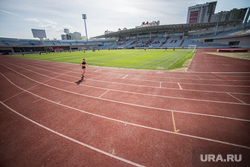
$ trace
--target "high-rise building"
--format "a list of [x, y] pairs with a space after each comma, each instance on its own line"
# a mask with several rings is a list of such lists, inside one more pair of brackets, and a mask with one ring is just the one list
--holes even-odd
[[217, 5], [217, 1], [213, 2], [209, 2], [204, 4], [198, 4], [194, 6], [189, 7], [188, 10], [187, 19], [187, 23], [206, 23], [211, 22], [211, 19], [215, 11], [216, 5]]
[[247, 12], [248, 8], [244, 8], [242, 9], [233, 9], [230, 11], [222, 11], [213, 15], [211, 20], [212, 22], [216, 22], [233, 21], [239, 21], [243, 22]]
[[77, 40], [81, 37], [81, 33], [77, 32], [71, 33], [70, 34], [69, 29], [64, 29], [64, 32], [67, 34], [62, 34], [61, 36], [62, 40]]
[[81, 33], [77, 32], [73, 32], [75, 33], [71, 33], [70, 32], [71, 40], [77, 40], [81, 37]]

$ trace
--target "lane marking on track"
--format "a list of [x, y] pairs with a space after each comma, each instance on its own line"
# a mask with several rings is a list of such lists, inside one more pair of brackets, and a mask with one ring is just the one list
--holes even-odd
[[181, 90], [183, 90], [183, 89], [180, 84], [179, 82], [178, 85]]
[[223, 79], [227, 81], [234, 81], [232, 79], [227, 77], [228, 76], [225, 76], [222, 74], [215, 73], [216, 76]]
[[160, 88], [162, 88], [162, 82], [160, 82]]
[[18, 93], [2, 101], [5, 102], [15, 97], [16, 97], [21, 94], [25, 92], [26, 91], [22, 91]]
[[125, 79], [128, 75], [126, 75], [121, 79]]
[[[62, 89], [45, 84], [42, 85], [58, 90], [69, 93], [77, 95], [91, 98], [96, 99], [102, 100], [104, 101], [116, 103], [128, 105], [138, 107], [150, 109], [156, 110], [167, 111], [167, 112], [172, 111], [179, 113], [194, 115], [204, 116], [217, 118], [233, 120], [241, 121], [246, 122], [250, 122], [250, 120], [243, 119], [239, 118], [235, 118], [231, 117], [217, 115], [207, 114], [197, 113], [185, 111], [172, 110], [168, 109], [160, 108], [153, 107], [140, 105], [131, 103], [123, 102], [109, 99], [99, 98], [94, 96], [86, 95], [70, 91], [63, 89]], [[8, 67], [5, 67], [24, 77], [35, 82], [39, 83], [39, 82], [24, 75]], [[2, 73], [1, 74], [6, 78]], [[239, 103], [237, 104], [241, 104], [243, 103]]]
[[200, 76], [196, 75], [200, 80], [203, 80]]
[[226, 93], [229, 95], [239, 101], [244, 104], [247, 104], [245, 102], [236, 97], [229, 93]]
[[48, 127], [41, 124], [21, 114], [4, 103], [0, 101], [0, 103], [14, 113], [25, 119], [30, 122], [50, 132], [73, 142], [80, 145], [88, 148], [95, 151], [110, 157], [124, 162], [135, 166], [142, 167], [143, 165], [136, 163], [120, 157], [116, 156], [111, 153], [111, 154], [94, 147], [79, 141], [75, 139], [58, 132], [49, 128]]
[[[102, 81], [93, 79], [89, 79], [89, 80], [94, 81], [102, 82], [106, 83], [121, 84], [133, 86], [140, 86], [156, 88], [157, 87], [144, 85], [132, 84], [126, 84], [118, 82]], [[223, 87], [227, 86], [228, 87], [250, 87], [250, 86], [240, 85], [226, 85], [210, 84], [202, 84], [198, 83], [194, 85], [198, 85], [211, 86]], [[47, 69], [36, 67], [31, 65], [27, 65], [29, 66], [46, 71], [47, 71], [54, 73], [59, 74], [61, 73], [54, 72], [50, 70], [45, 70]], [[158, 82], [160, 81], [144, 80], [138, 80], [141, 81], [147, 81], [154, 82]], [[209, 92], [220, 92], [218, 91], [208, 91], [200, 90], [198, 91]], [[189, 84], [193, 85], [195, 84], [193, 83], [185, 83], [184, 81], [184, 84]], [[185, 90], [195, 91], [197, 90], [187, 89]], [[72, 77], [71, 75], [63, 75], [65, 76]], [[165, 82], [168, 83], [178, 83], [176, 82]], [[165, 88], [168, 89], [175, 89], [173, 88]], [[22, 68], [24, 67], [16, 66], [18, 67]], [[11, 64], [13, 65], [14, 64], [12, 63], [8, 63]], [[122, 76], [125, 74], [121, 74]], [[136, 79], [133, 81], [137, 81]], [[72, 76], [75, 78], [77, 77]], [[4, 62], [7, 63], [9, 62]], [[26, 69], [25, 67], [24, 69]], [[194, 80], [193, 78], [192, 80]], [[245, 79], [244, 81], [246, 81]], [[14, 65], [15, 66], [17, 65]]]
[[40, 99], [33, 101], [33, 103], [36, 103], [42, 100], [43, 99]]
[[[168, 96], [155, 95], [149, 94], [138, 93], [134, 92], [124, 91], [113, 89], [109, 89], [111, 90], [119, 92], [124, 92], [128, 93], [139, 94], [153, 96], [165, 97], [169, 98], [184, 99], [192, 100], [203, 101], [214, 102], [219, 103], [223, 103], [236, 104], [238, 103], [235, 103], [219, 101], [206, 100], [198, 99], [187, 98], [183, 98]], [[238, 94], [249, 95], [249, 93], [241, 93], [233, 92], [215, 91], [197, 90], [190, 89], [186, 89], [181, 91], [194, 92], [200, 92], [217, 93], [229, 93]], [[160, 88], [158, 87], [148, 86], [142, 85], [130, 84], [126, 84], [114, 82], [99, 81], [99, 79], [98, 82], [102, 82], [116, 84], [120, 84], [132, 86], [150, 87], [153, 88]], [[45, 77], [52, 78], [52, 77], [36, 72], [23, 67], [18, 66], [14, 65], [15, 66], [37, 74]], [[88, 85], [84, 84], [86, 85], [83, 86], [90, 87], [91, 87], [99, 89], [108, 89], [106, 88], [99, 87]], [[163, 89], [169, 90], [167, 89], [174, 90], [179, 90], [181, 89], [173, 88], [163, 88], [162, 86], [162, 90]], [[71, 83], [70, 81], [66, 81], [61, 79], [54, 79], [59, 81]], [[54, 72], [47, 70], [39, 68], [39, 69], [47, 71], [54, 73]], [[78, 77], [69, 76], [69, 77], [78, 78]], [[97, 81], [98, 80], [96, 80], [90, 79], [88, 80]], [[5, 65], [1, 64], [2, 65], [6, 67]], [[239, 103], [237, 104], [242, 104], [243, 103]], [[35, 66], [34, 68], [36, 68]], [[80, 86], [82, 86], [81, 84]]]
[[[29, 63], [29, 62], [33, 64], [35, 62], [39, 64], [40, 65], [44, 65], [40, 63], [42, 62], [47, 63], [53, 63], [57, 65], [58, 65], [58, 64], [63, 66], [64, 68], [66, 63], [67, 65], [68, 66], [73, 67], [77, 69], [78, 69], [77, 67], [78, 65], [72, 63], [64, 62], [54, 62], [46, 60], [41, 60], [29, 59], [25, 59], [25, 61]], [[216, 73], [221, 74], [250, 74], [250, 72], [202, 72], [188, 71], [188, 74], [214, 74], [212, 73], [218, 74]], [[103, 67], [91, 65], [87, 65], [94, 68], [102, 68], [102, 69], [104, 68], [113, 70], [113, 69], [115, 70], [120, 69], [122, 68], [108, 67]], [[148, 70], [132, 69], [124, 69], [124, 70], [128, 71], [126, 70], [137, 71], [146, 71], [155, 72], [155, 70]], [[19, 59], [24, 59], [22, 58], [12, 57], [16, 62]], [[172, 73], [176, 73], [181, 74], [179, 73], [187, 74], [187, 72], [170, 72]], [[10, 59], [10, 57], [4, 56], [2, 57], [6, 58]], [[210, 80], [214, 80], [214, 79], [208, 79]], [[215, 81], [216, 80], [218, 79], [215, 79]]]
[[99, 72], [103, 70], [101, 69], [97, 69], [99, 70], [95, 70], [94, 72]]
[[[37, 83], [39, 83], [27, 89], [28, 90], [29, 90], [43, 84], [47, 82], [48, 81], [53, 80], [51, 78], [45, 81], [40, 83], [36, 82]], [[5, 102], [13, 98], [18, 96], [19, 95], [23, 94], [25, 91], [22, 91], [18, 93], [17, 94], [10, 97], [2, 101]]]
[[[199, 101], [210, 102], [220, 103], [237, 104], [243, 104], [241, 103], [236, 103], [220, 101], [207, 100], [197, 99], [188, 98], [176, 97], [170, 96], [158, 95], [148, 94], [133, 92], [118, 90], [114, 89], [110, 89], [110, 90], [118, 92], [134, 94], [149, 96], [154, 96], [158, 97], [171, 98], [185, 100]], [[45, 77], [52, 78], [52, 77], [36, 72], [22, 67], [18, 67], [24, 69], [31, 72]], [[79, 85], [82, 86], [90, 87], [98, 89], [107, 90], [107, 88], [98, 87], [89, 85], [84, 84], [86, 85]], [[60, 79], [53, 78], [56, 80], [68, 83], [72, 83], [72, 82]], [[17, 72], [16, 71], [10, 68], [5, 66], [6, 65], [0, 64], [3, 66], [10, 69], [11, 70], [15, 72]], [[219, 92], [209, 91], [211, 93], [226, 93], [224, 92]], [[24, 75], [19, 73], [19, 75], [25, 76], [27, 78], [31, 80], [30, 78]], [[187, 91], [198, 91], [196, 90], [184, 90]], [[178, 90], [180, 89], [174, 88], [171, 90]], [[170, 88], [161, 88], [164, 89], [172, 89]], [[242, 94], [240, 93], [233, 93], [236, 94]], [[158, 88], [160, 87], [156, 87], [154, 88]], [[206, 92], [208, 92], [207, 91], [203, 91]], [[33, 79], [32, 81], [34, 81]], [[202, 90], [201, 92], [203, 92]]]
[[[198, 139], [207, 141], [216, 143], [228, 145], [236, 147], [244, 148], [245, 149], [249, 149], [250, 151], [250, 147], [238, 144], [230, 143], [231, 142], [226, 142], [214, 139], [210, 139], [208, 138], [191, 135], [182, 133], [175, 133], [175, 132], [162, 129], [155, 128], [143, 125], [133, 123], [120, 120], [104, 116], [92, 113], [82, 110], [72, 107], [62, 104], [60, 104], [56, 102], [46, 98], [40, 96], [36, 94], [22, 88], [18, 86], [11, 81], [4, 75], [0, 72], [0, 74], [6, 78], [11, 84], [24, 91], [49, 102], [62, 106], [66, 108], [72, 109], [80, 112], [83, 113], [95, 116], [101, 118], [117, 122], [128, 125], [130, 125], [147, 129], [152, 130], [158, 131], [161, 132], [173, 134], [186, 137]], [[0, 101], [0, 103], [6, 106], [5, 104]]]
[[[197, 79], [193, 78], [192, 79], [188, 77], [184, 78], [180, 78], [178, 75], [178, 79], [192, 80], [196, 81], [200, 81], [201, 79]], [[202, 79], [204, 81], [218, 81], [222, 82], [225, 80], [219, 79]], [[176, 79], [176, 77], [170, 76], [166, 77], [161, 77], [161, 79], [167, 79], [165, 80], [170, 79]], [[107, 76], [113, 75], [117, 75], [117, 71], [116, 73], [112, 72], [107, 72], [104, 74], [110, 74]], [[143, 82], [144, 81], [159, 82], [157, 81], [151, 81], [154, 80], [154, 77], [149, 77], [152, 79], [145, 80], [144, 78]], [[239, 81], [250, 81], [248, 80], [236, 80]], [[142, 79], [133, 79], [136, 80], [142, 81]], [[29, 65], [27, 66], [31, 66], [33, 67], [35, 66]], [[74, 73], [79, 73], [77, 72], [71, 72]], [[89, 74], [92, 75], [97, 75], [95, 74]], [[237, 77], [242, 77], [240, 76], [234, 76]], [[172, 83], [177, 83], [175, 82], [169, 82]], [[211, 85], [209, 84], [203, 84], [206, 85]], [[192, 74], [190, 74], [194, 76], [196, 75]], [[34, 67], [37, 68], [39, 67]], [[192, 84], [194, 83], [189, 83]], [[186, 84], [188, 84], [187, 82]]]
[[174, 128], [174, 132], [177, 133], [181, 130], [177, 129], [176, 130], [176, 126], [175, 122], [174, 115], [173, 111], [171, 111], [172, 115], [172, 119]]
[[109, 88], [108, 90], [101, 94], [98, 98], [102, 98], [102, 96], [103, 96], [110, 91]]
[[[237, 104], [241, 105], [242, 103], [229, 102], [223, 101], [207, 100], [191, 98], [179, 97], [168, 96], [160, 95], [149, 94], [133, 92], [118, 90], [114, 89], [108, 89], [110, 90], [116, 92], [127, 93], [140, 95], [149, 96], [157, 97], [170, 98], [184, 100], [199, 101], [215, 103], [220, 103], [233, 104]], [[52, 77], [36, 72], [33, 71], [22, 67], [19, 68], [21, 68], [31, 72], [45, 77], [52, 78]], [[89, 85], [85, 84], [86, 85], [79, 85], [82, 86], [89, 87], [97, 89], [108, 90], [107, 88], [105, 88], [94, 86]], [[58, 80], [59, 81], [68, 83], [72, 83], [72, 82], [60, 79], [58, 79], [54, 78], [54, 80]], [[228, 93], [226, 92], [213, 92], [207, 91], [210, 93]], [[162, 88], [162, 86], [160, 87], [163, 89], [171, 89], [169, 88]], [[195, 91], [193, 90], [186, 90], [185, 88], [185, 91]], [[236, 94], [243, 94], [241, 93], [233, 93]], [[243, 104], [246, 105], [250, 105], [250, 104]], [[172, 88], [175, 90], [176, 90], [176, 88]], [[203, 92], [202, 90], [201, 92]], [[205, 90], [204, 92], [206, 92]]]
[[[34, 82], [39, 83], [27, 89], [28, 90], [29, 90], [36, 87], [40, 85], [42, 85], [49, 81], [57, 78], [58, 76], [63, 75], [66, 73], [71, 72], [70, 71], [66, 72], [62, 74], [57, 75], [53, 77], [48, 77], [50, 78], [42, 82], [40, 82], [33, 80]], [[26, 91], [24, 91], [17, 93], [17, 94], [10, 97], [2, 101], [5, 102], [13, 98], [18, 96], [19, 95], [20, 95]], [[5, 65], [0, 64], [3, 66]]]

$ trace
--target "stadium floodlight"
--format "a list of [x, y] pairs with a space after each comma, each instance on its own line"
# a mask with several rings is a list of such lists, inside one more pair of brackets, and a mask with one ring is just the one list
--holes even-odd
[[82, 18], [84, 21], [85, 26], [85, 30], [87, 42], [88, 42], [87, 28], [86, 23], [86, 18], [87, 20], [86, 14], [82, 14]]
[[41, 40], [44, 38], [46, 38], [46, 35], [45, 30], [35, 29], [31, 29], [32, 33], [34, 38], [39, 38]]

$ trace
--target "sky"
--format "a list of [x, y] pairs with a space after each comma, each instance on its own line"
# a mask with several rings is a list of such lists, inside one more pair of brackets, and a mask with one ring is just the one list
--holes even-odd
[[[64, 28], [68, 28], [70, 32], [79, 32], [85, 37], [85, 30], [84, 21], [82, 18], [82, 14], [86, 14], [87, 18], [86, 22], [87, 26], [88, 37], [94, 37], [99, 35], [103, 35], [105, 30], [114, 31], [125, 28], [134, 28], [144, 22], [160, 21], [160, 25], [175, 24], [179, 24], [186, 23], [188, 7], [213, 1], [205, 0], [0, 0], [0, 37], [28, 39], [34, 39], [32, 34], [31, 29], [42, 29], [46, 31], [47, 38], [52, 39], [61, 39], [61, 34], [64, 34]], [[217, 4], [215, 13], [222, 11], [228, 11], [234, 8], [243, 8], [250, 7], [250, 3], [249, 0], [217, 0]]]

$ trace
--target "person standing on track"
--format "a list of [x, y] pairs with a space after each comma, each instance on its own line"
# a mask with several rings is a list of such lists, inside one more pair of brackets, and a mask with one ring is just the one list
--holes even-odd
[[84, 80], [85, 75], [84, 77], [86, 67], [86, 63], [87, 64], [85, 59], [84, 58], [80, 65], [82, 66], [82, 71], [83, 69], [82, 74], [81, 81]]

